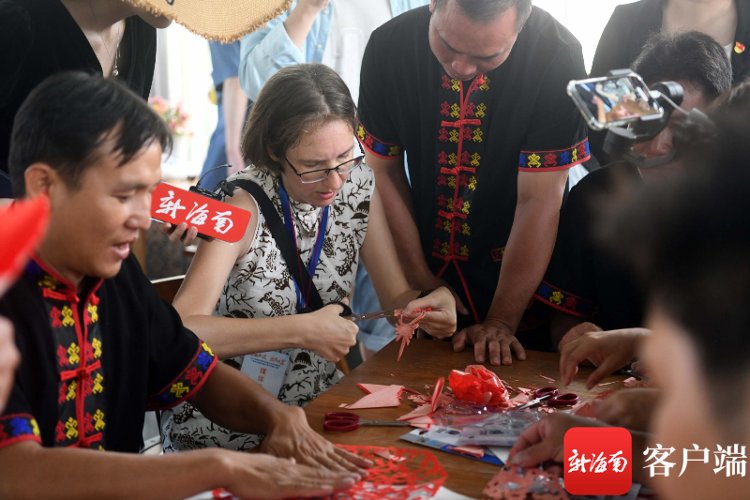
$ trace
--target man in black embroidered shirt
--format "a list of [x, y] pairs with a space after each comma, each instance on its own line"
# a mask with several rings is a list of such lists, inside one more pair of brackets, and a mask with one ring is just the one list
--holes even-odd
[[[12, 320], [22, 361], [7, 405], [0, 419], [0, 496], [12, 498], [60, 496], [143, 497], [164, 495], [182, 498], [221, 486], [242, 497], [283, 497], [304, 494], [326, 494], [352, 484], [359, 476], [358, 466], [368, 465], [338, 449], [311, 430], [301, 409], [286, 407], [238, 371], [218, 362], [208, 346], [183, 327], [175, 309], [160, 300], [130, 253], [130, 246], [150, 221], [150, 193], [161, 178], [161, 153], [171, 142], [164, 123], [138, 97], [114, 81], [79, 73], [63, 73], [47, 80], [32, 92], [16, 117], [9, 160], [15, 191], [25, 197], [49, 196], [51, 211], [49, 229], [23, 276], [0, 301], [0, 314]], [[265, 432], [264, 451], [307, 464], [261, 454], [245, 454], [213, 449], [153, 458], [125, 453], [98, 453], [93, 451], [138, 452], [145, 410], [169, 407], [187, 398], [218, 423], [241, 432]]]
[[[524, 360], [524, 350], [514, 333], [546, 267], [553, 247], [568, 169], [590, 157], [583, 122], [565, 91], [568, 81], [586, 76], [579, 42], [546, 12], [531, 6], [530, 0], [433, 0], [428, 7], [414, 9], [388, 22], [372, 34], [363, 59], [359, 108], [362, 124], [358, 135], [367, 149], [367, 164], [373, 168], [404, 269], [415, 287], [427, 290], [445, 282], [453, 287], [465, 315], [453, 343], [457, 350], [471, 342], [477, 362], [512, 363], [512, 353]], [[409, 185], [404, 170], [405, 154], [408, 158]]]

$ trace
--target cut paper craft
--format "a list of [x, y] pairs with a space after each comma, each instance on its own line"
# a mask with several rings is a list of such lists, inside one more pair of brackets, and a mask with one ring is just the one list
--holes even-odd
[[[337, 445], [342, 448], [372, 461], [374, 466], [366, 470], [367, 476], [348, 490], [339, 492], [326, 498], [340, 500], [402, 500], [432, 498], [440, 488], [448, 476], [432, 452], [425, 450], [401, 449], [392, 447]], [[394, 461], [393, 456], [402, 458]]]
[[569, 498], [563, 487], [560, 476], [537, 468], [504, 468], [491, 479], [485, 487], [482, 493], [484, 498], [494, 500], [523, 500], [530, 498], [537, 500], [560, 500]]
[[452, 370], [448, 377], [449, 384], [456, 398], [460, 400], [480, 404], [499, 406], [508, 406], [509, 395], [501, 379], [493, 372], [480, 365], [468, 365], [464, 371], [456, 370]]
[[422, 310], [417, 310], [418, 316], [411, 320], [405, 323], [402, 310], [396, 310], [394, 314], [398, 317], [398, 321], [395, 326], [396, 338], [401, 343], [397, 359], [397, 363], [401, 359], [404, 349], [410, 342], [416, 330], [419, 326], [419, 322], [423, 319], [430, 310], [429, 308]]
[[[396, 385], [382, 386], [375, 388], [375, 384], [371, 384], [369, 388], [376, 389], [354, 403], [345, 406], [348, 409], [367, 409], [374, 408], [397, 407], [400, 405], [400, 396], [404, 389], [402, 385]], [[366, 390], [360, 386], [361, 389]]]
[[0, 208], [0, 242], [0, 297], [12, 285], [28, 260], [37, 244], [43, 238], [49, 219], [49, 199], [45, 196], [39, 196], [33, 199], [14, 202]]

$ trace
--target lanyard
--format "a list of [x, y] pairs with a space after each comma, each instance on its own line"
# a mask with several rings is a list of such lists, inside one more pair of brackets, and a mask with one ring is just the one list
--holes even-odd
[[[307, 270], [311, 278], [310, 282], [310, 286], [314, 286], [312, 283], [312, 278], [319, 262], [327, 225], [330, 206], [325, 206], [322, 211], [320, 223], [318, 227], [317, 234], [310, 261], [307, 266]], [[294, 216], [291, 210], [291, 204], [286, 190], [281, 181], [279, 190], [285, 227], [294, 246], [295, 251], [299, 256], [294, 220]], [[297, 300], [297, 310], [299, 312], [306, 307], [310, 291], [309, 289], [302, 291], [296, 277], [292, 276], [293, 281], [295, 285], [295, 289]]]

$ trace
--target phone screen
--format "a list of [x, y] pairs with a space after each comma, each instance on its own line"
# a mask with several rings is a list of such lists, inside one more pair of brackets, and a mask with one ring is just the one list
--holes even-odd
[[642, 79], [634, 73], [612, 77], [603, 77], [584, 80], [572, 81], [568, 84], [567, 91], [578, 107], [589, 125], [595, 129], [600, 130], [616, 126], [621, 126], [631, 122], [661, 118], [663, 114], [663, 109], [651, 96], [648, 89]]

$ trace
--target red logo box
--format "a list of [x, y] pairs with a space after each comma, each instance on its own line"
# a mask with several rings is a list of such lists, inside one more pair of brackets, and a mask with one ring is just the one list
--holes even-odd
[[568, 430], [564, 437], [564, 453], [563, 476], [565, 489], [572, 495], [622, 495], [630, 490], [632, 483], [632, 438], [627, 429], [620, 427], [576, 427]]

